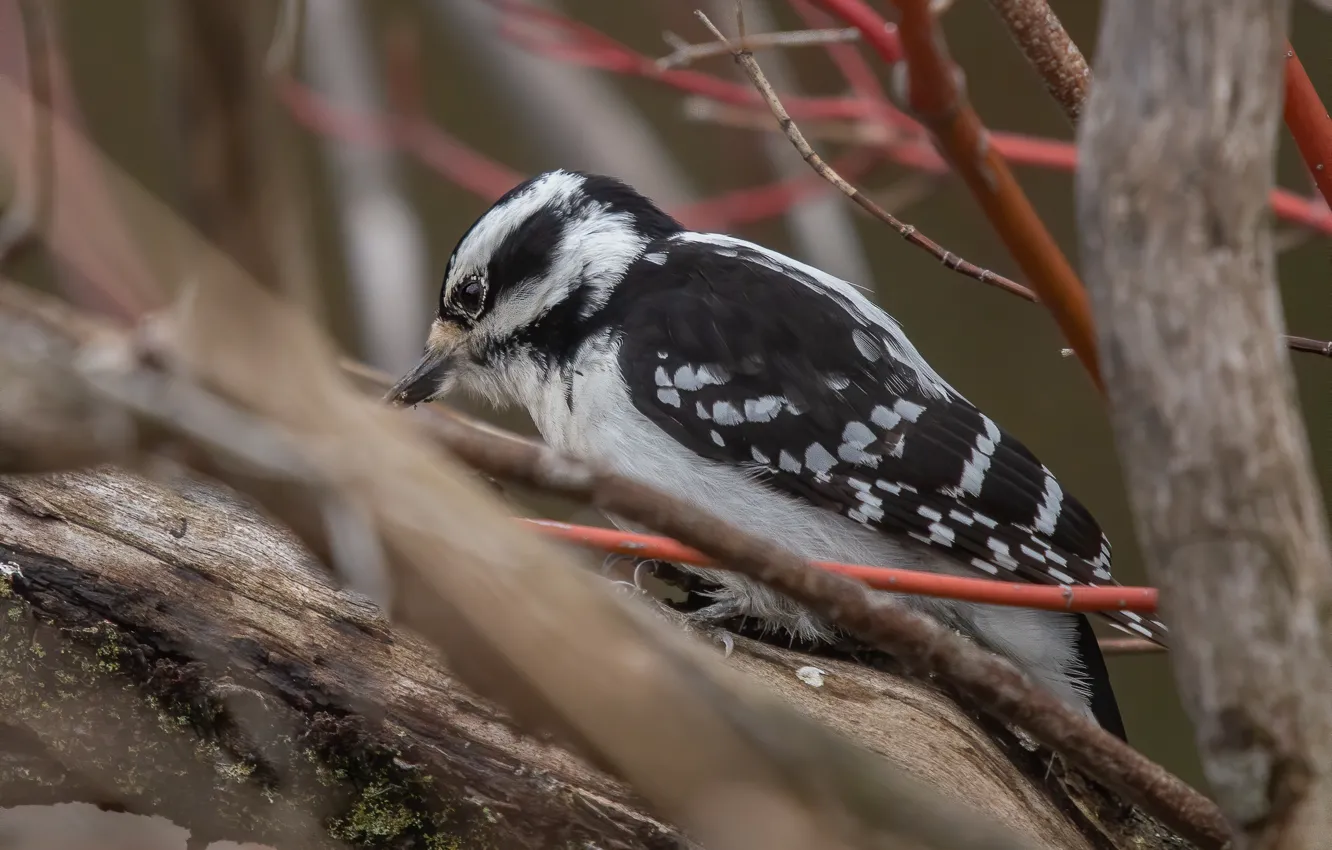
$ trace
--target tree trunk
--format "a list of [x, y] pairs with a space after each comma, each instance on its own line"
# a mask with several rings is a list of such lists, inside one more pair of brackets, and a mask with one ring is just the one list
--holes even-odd
[[1285, 346], [1267, 199], [1273, 184], [1288, 3], [1265, 0], [1184, 0], [1174, 2], [1120, 0], [1105, 5], [1093, 91], [1080, 128], [1079, 206], [1086, 277], [1095, 309], [1112, 420], [1148, 573], [1174, 634], [1171, 657], [1185, 708], [1193, 720], [1205, 773], [1243, 848], [1299, 850], [1328, 847], [1332, 821], [1332, 563], [1327, 526]]
[[[192, 830], [192, 840], [262, 841], [280, 847], [386, 846], [441, 847], [677, 847], [686, 843], [672, 827], [654, 818], [624, 786], [551, 743], [525, 736], [497, 709], [460, 687], [426, 643], [393, 627], [363, 598], [339, 588], [289, 534], [219, 487], [180, 480], [169, 488], [114, 470], [0, 480], [0, 804], [82, 801], [166, 817]], [[1023, 748], [1003, 730], [985, 729], [934, 688], [866, 668], [739, 639], [729, 662], [810, 713], [965, 803], [996, 817], [1030, 837], [1031, 846], [1053, 848], [1180, 847], [1186, 844], [1085, 779]]]

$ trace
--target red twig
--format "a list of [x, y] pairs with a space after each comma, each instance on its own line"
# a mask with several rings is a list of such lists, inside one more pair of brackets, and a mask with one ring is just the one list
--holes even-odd
[[[688, 68], [661, 72], [654, 59], [638, 53], [589, 26], [517, 0], [489, 0], [507, 14], [504, 31], [512, 40], [551, 59], [649, 79], [677, 90], [728, 105], [755, 109], [757, 115], [767, 112], [752, 88]], [[866, 121], [890, 127], [890, 142], [887, 156], [903, 166], [942, 172], [948, 165], [934, 150], [919, 124], [881, 98], [864, 95], [852, 97], [781, 97], [793, 119], [809, 121], [826, 120]], [[1071, 143], [995, 131], [988, 135], [994, 149], [1013, 164], [1072, 171], [1076, 165], [1076, 149]], [[1270, 198], [1274, 213], [1282, 219], [1326, 233], [1332, 233], [1332, 211], [1320, 200], [1314, 201], [1286, 190], [1274, 190]], [[836, 50], [855, 54], [854, 45], [837, 45]], [[847, 65], [837, 62], [846, 75]]]
[[[278, 95], [294, 120], [311, 130], [358, 144], [387, 146], [407, 153], [454, 184], [487, 201], [493, 201], [526, 177], [473, 149], [430, 121], [420, 109], [419, 85], [410, 48], [404, 42], [394, 42], [387, 77], [396, 112], [386, 115], [371, 113], [333, 103], [294, 78], [284, 76], [277, 81]], [[765, 185], [736, 190], [671, 210], [687, 226], [699, 229], [721, 229], [779, 216], [793, 205], [831, 189], [816, 174], [802, 176]], [[881, 153], [863, 151], [852, 152], [838, 164], [852, 175], [862, 175], [882, 157]]]
[[819, 0], [820, 5], [856, 28], [887, 63], [903, 56], [909, 70], [909, 101], [913, 110], [931, 130], [1027, 277], [1043, 304], [1048, 308], [1098, 388], [1102, 388], [1089, 302], [1079, 279], [1017, 183], [1002, 156], [988, 141], [988, 133], [958, 84], [961, 72], [946, 54], [941, 35], [934, 26], [929, 0], [893, 0], [901, 13], [898, 40], [881, 17], [860, 0]]
[[1305, 163], [1311, 172], [1315, 183], [1327, 205], [1332, 206], [1332, 121], [1308, 75], [1288, 41], [1285, 68], [1285, 91], [1284, 118]]
[[[862, 581], [871, 588], [904, 593], [998, 605], [1046, 610], [1088, 612], [1118, 610], [1149, 614], [1157, 609], [1157, 590], [1149, 587], [1108, 586], [1100, 587], [1044, 586], [998, 580], [941, 575], [914, 570], [827, 562], [812, 562], [815, 567]], [[639, 558], [706, 566], [721, 566], [699, 551], [669, 538], [544, 520], [524, 520], [544, 534], [591, 549]]]

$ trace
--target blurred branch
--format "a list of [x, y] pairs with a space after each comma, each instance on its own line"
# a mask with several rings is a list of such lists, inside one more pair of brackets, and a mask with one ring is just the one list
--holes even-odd
[[10, 200], [0, 211], [0, 270], [25, 248], [41, 244], [41, 234], [50, 229], [55, 195], [55, 154], [51, 137], [50, 113], [53, 105], [51, 42], [52, 25], [48, 17], [46, 3], [41, 0], [17, 0], [15, 9], [21, 18], [21, 46], [27, 61], [26, 74], [30, 98], [20, 116], [25, 115], [30, 128], [30, 167], [24, 168], [13, 162], [12, 175], [13, 190]]
[[[439, 32], [503, 94], [505, 117], [522, 137], [531, 140], [530, 150], [543, 162], [611, 174], [624, 179], [667, 206], [682, 206], [696, 197], [693, 180], [632, 97], [604, 76], [570, 64], [552, 64], [504, 36], [504, 11], [485, 1], [429, 0], [423, 5], [437, 19]], [[543, 11], [560, 16], [561, 0], [538, 0]]]
[[1159, 586], [1177, 637], [1170, 656], [1186, 709], [1193, 720], [1205, 771], [1242, 847], [1311, 848], [1326, 846], [1332, 801], [1332, 652], [1326, 613], [1332, 609], [1332, 549], [1287, 355], [1272, 340], [1283, 330], [1270, 225], [1263, 201], [1274, 180], [1282, 66], [1289, 3], [1260, 0], [1183, 0], [1166, 4], [1108, 4], [1102, 19], [1096, 80], [1081, 127], [1078, 196], [1082, 251], [1096, 305], [1114, 429], [1149, 574]]
[[[751, 87], [689, 69], [656, 70], [655, 59], [637, 52], [586, 25], [520, 0], [485, 0], [507, 13], [504, 30], [508, 37], [531, 52], [562, 64], [576, 64], [617, 74], [645, 78], [693, 96], [706, 98], [724, 106], [754, 109], [763, 105]], [[888, 158], [908, 167], [943, 172], [948, 165], [932, 147], [925, 129], [887, 101], [854, 97], [781, 97], [791, 116], [802, 121], [847, 120], [886, 126], [893, 142], [886, 147]], [[1072, 143], [994, 131], [985, 136], [990, 147], [1013, 164], [1072, 171], [1076, 164], [1076, 152]], [[1269, 197], [1273, 212], [1279, 217], [1325, 234], [1332, 234], [1332, 212], [1321, 198], [1306, 198], [1286, 190], [1274, 189]], [[879, 35], [884, 25], [881, 17], [865, 21]], [[897, 45], [892, 33], [882, 32], [884, 42]]]
[[[352, 145], [334, 135], [322, 134], [317, 139], [335, 197], [353, 315], [364, 357], [381, 368], [397, 370], [415, 361], [427, 297], [422, 285], [428, 278], [426, 241], [419, 219], [400, 185], [391, 152], [382, 148]], [[307, 4], [303, 57], [313, 88], [352, 108], [369, 113], [382, 112], [379, 80], [361, 4], [355, 0], [322, 0]]]
[[990, 4], [1003, 21], [1024, 55], [1040, 75], [1051, 95], [1062, 108], [1070, 123], [1076, 126], [1080, 118], [1091, 80], [1091, 71], [1079, 48], [1066, 31], [1046, 0], [990, 0]]
[[[55, 267], [55, 282], [74, 302], [125, 321], [162, 302], [146, 263], [127, 233], [101, 178], [97, 164], [81, 157], [79, 148], [65, 144], [58, 133], [50, 140], [49, 155], [53, 164], [49, 218], [33, 222], [45, 228], [34, 237], [46, 239]], [[62, 52], [59, 27], [50, 19], [45, 34], [51, 98], [50, 111], [35, 102], [30, 94], [14, 103], [13, 120], [0, 121], [0, 149], [7, 161], [8, 171], [20, 181], [40, 181], [40, 175], [18, 165], [32, 159], [33, 121], [50, 122], [49, 111], [78, 126], [81, 122], [80, 111]], [[32, 56], [25, 46], [21, 0], [0, 0], [0, 74], [19, 82], [31, 77], [27, 68]], [[20, 120], [26, 114], [32, 121]]]
[[172, 81], [174, 119], [178, 122], [184, 202], [197, 228], [214, 235], [219, 245], [262, 283], [286, 294], [316, 316], [324, 309], [315, 278], [300, 171], [277, 117], [264, 68], [265, 37], [259, 6], [220, 0], [201, 0], [169, 7], [169, 31], [164, 33], [168, 63], [164, 78]]
[[1035, 295], [1021, 285], [973, 264], [943, 248], [913, 227], [902, 222], [876, 204], [844, 179], [815, 153], [787, 112], [751, 54], [733, 44], [703, 13], [697, 12], [698, 17], [723, 45], [727, 45], [738, 63], [746, 72], [777, 120], [779, 125], [805, 161], [821, 176], [849, 198], [876, 218], [888, 224], [910, 243], [925, 250], [949, 268], [983, 283], [991, 285], [1030, 300], [1036, 300]]
[[[853, 28], [819, 29], [762, 33], [748, 36], [740, 42], [740, 49], [750, 51], [780, 48], [819, 46], [857, 41], [860, 37], [859, 31]], [[657, 66], [661, 71], [688, 65], [700, 59], [730, 54], [731, 49], [719, 42], [692, 44], [667, 31], [663, 36], [673, 52], [657, 60]]]
[[1315, 183], [1325, 202], [1332, 208], [1332, 120], [1317, 91], [1290, 43], [1286, 42], [1285, 66], [1284, 117], [1287, 126]]
[[186, 204], [196, 225], [258, 280], [271, 287], [280, 284], [279, 266], [272, 238], [274, 211], [269, 201], [263, 105], [264, 79], [253, 7], [224, 0], [200, 0], [172, 8], [173, 36], [167, 39], [173, 54], [172, 68], [177, 80], [174, 104], [180, 124]]
[[[524, 177], [471, 148], [419, 114], [385, 115], [354, 110], [327, 101], [301, 83], [288, 78], [281, 81], [278, 92], [294, 119], [315, 132], [363, 146], [391, 146], [408, 153], [445, 178], [484, 200], [494, 201]], [[826, 191], [826, 183], [816, 176], [803, 175], [797, 178], [734, 190], [688, 204], [668, 206], [669, 211], [687, 226], [699, 229], [718, 229], [777, 216], [811, 196]], [[839, 160], [840, 169], [849, 174], [861, 174], [878, 161], [878, 154], [860, 149]], [[398, 68], [397, 74], [408, 79], [417, 79], [410, 68]]]

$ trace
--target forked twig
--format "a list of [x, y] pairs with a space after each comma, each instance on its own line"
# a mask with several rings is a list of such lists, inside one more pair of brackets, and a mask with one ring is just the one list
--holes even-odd
[[696, 16], [731, 53], [744, 70], [775, 117], [781, 129], [806, 162], [821, 176], [868, 213], [892, 227], [908, 242], [925, 250], [949, 268], [969, 277], [1032, 301], [1038, 300], [1031, 290], [1003, 276], [978, 266], [951, 252], [885, 210], [844, 179], [815, 152], [791, 117], [750, 51], [742, 43], [734, 44], [718, 29], [702, 11], [695, 11]]

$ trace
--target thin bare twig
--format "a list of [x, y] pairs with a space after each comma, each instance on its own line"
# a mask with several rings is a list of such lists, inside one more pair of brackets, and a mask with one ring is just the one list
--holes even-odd
[[[1294, 351], [1314, 354], [1332, 358], [1332, 341], [1326, 341], [1301, 336], [1285, 335], [1282, 338], [1287, 348]], [[1062, 348], [1059, 353], [1064, 357], [1071, 357], [1076, 353], [1070, 348]]]
[[[772, 32], [747, 36], [743, 41], [743, 49], [751, 51], [765, 49], [819, 46], [857, 41], [860, 37], [859, 31], [854, 28], [841, 28]], [[657, 60], [657, 67], [662, 70], [685, 66], [697, 60], [732, 53], [731, 48], [720, 42], [697, 44], [688, 43], [671, 32], [663, 33], [665, 39], [672, 49], [672, 53]]]
[[895, 229], [906, 241], [923, 249], [941, 261], [945, 266], [980, 282], [994, 286], [1031, 301], [1038, 300], [1032, 291], [1018, 283], [967, 261], [920, 233], [916, 228], [901, 221], [867, 197], [843, 178], [814, 151], [786, 110], [775, 91], [748, 50], [733, 43], [700, 11], [695, 11], [696, 16], [731, 53], [750, 78], [755, 87], [768, 105], [782, 130], [804, 159], [816, 172], [863, 209]]
[[294, 66], [303, 15], [303, 0], [282, 0], [272, 38], [264, 62], [265, 71], [273, 77], [289, 72]]

